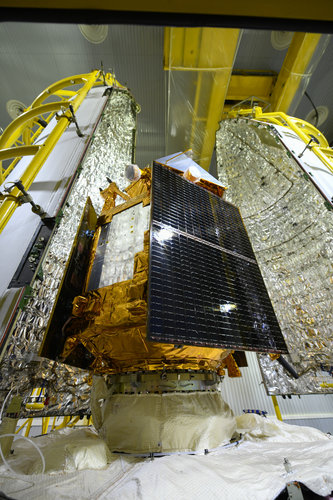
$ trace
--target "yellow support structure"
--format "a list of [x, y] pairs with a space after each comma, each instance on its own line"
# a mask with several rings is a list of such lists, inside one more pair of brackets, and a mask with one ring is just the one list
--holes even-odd
[[283, 420], [282, 417], [279, 406], [277, 400], [276, 396], [274, 395], [271, 396], [275, 411], [277, 419], [281, 421]]
[[253, 96], [266, 101], [270, 100], [271, 93], [277, 78], [277, 75], [267, 74], [246, 74], [244, 71], [244, 74], [232, 74], [227, 92], [226, 100], [231, 101], [241, 101]]
[[303, 79], [307, 77], [306, 72], [321, 37], [321, 34], [301, 33], [295, 33], [284, 61], [272, 94], [271, 103], [271, 111], [279, 111], [287, 113], [299, 87]]
[[[98, 69], [88, 74], [78, 75], [64, 79], [50, 86], [38, 96], [29, 108], [12, 122], [5, 130], [0, 138], [0, 184], [5, 180], [2, 170], [1, 161], [7, 158], [35, 154], [21, 178], [24, 188], [28, 190], [39, 171], [69, 123], [70, 113], [68, 107], [71, 103], [75, 113], [91, 88], [97, 85], [103, 85], [103, 75]], [[56, 111], [64, 110], [56, 125], [43, 144], [34, 150], [38, 146], [28, 146], [36, 137], [38, 133], [29, 131], [32, 124], [37, 117], [48, 114], [47, 122]], [[15, 187], [10, 196], [5, 198], [0, 205], [0, 232], [2, 231], [12, 214], [19, 204], [19, 197], [21, 192]], [[71, 97], [76, 96], [72, 101], [61, 99], [60, 101], [43, 104], [44, 101], [52, 95]], [[111, 74], [104, 75], [107, 84], [122, 87]], [[63, 87], [82, 84], [80, 90], [73, 92]], [[22, 135], [28, 145], [11, 148], [15, 144], [23, 144], [19, 139]], [[10, 172], [13, 167], [9, 167], [6, 172]]]
[[35, 145], [33, 146], [20, 146], [12, 148], [3, 149], [1, 150], [0, 148], [0, 162], [8, 159], [26, 156], [33, 155], [35, 155], [38, 151], [40, 147], [40, 146]]
[[70, 416], [64, 416], [63, 419], [62, 423], [58, 426], [55, 427], [55, 430], [57, 430], [67, 427], [70, 422], [72, 417]]
[[71, 422], [66, 425], [69, 427], [74, 427], [79, 420], [80, 420], [80, 416], [77, 416], [72, 419], [74, 420], [69, 421]]
[[31, 427], [33, 422], [33, 418], [29, 418], [28, 421], [25, 433], [25, 437], [28, 437], [30, 433]]
[[54, 417], [53, 420], [52, 424], [51, 431], [55, 429], [56, 425], [56, 421], [57, 417]]
[[15, 434], [17, 434], [29, 423], [30, 419], [28, 418], [19, 428], [15, 430]]
[[47, 434], [48, 429], [50, 420], [50, 417], [43, 417], [42, 420], [42, 434]]
[[9, 146], [13, 145], [22, 134], [24, 130], [32, 119], [43, 114], [67, 109], [71, 101], [61, 101], [54, 103], [50, 103], [39, 106], [26, 111], [20, 115], [14, 120], [10, 124], [3, 133], [0, 138], [0, 150], [1, 150]]

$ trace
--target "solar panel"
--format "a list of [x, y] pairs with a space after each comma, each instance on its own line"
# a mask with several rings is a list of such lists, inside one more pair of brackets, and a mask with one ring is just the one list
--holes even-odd
[[152, 187], [152, 210], [149, 285], [149, 307], [148, 338], [153, 341], [179, 344], [274, 352], [287, 352], [286, 347], [240, 214], [237, 208], [204, 189], [189, 182], [162, 165], [154, 164]]

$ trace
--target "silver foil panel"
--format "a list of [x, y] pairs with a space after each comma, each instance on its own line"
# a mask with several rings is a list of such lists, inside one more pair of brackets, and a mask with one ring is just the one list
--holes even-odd
[[290, 356], [289, 361], [300, 375], [299, 379], [293, 379], [277, 361], [272, 362], [267, 355], [259, 355], [259, 361], [268, 394], [300, 394], [333, 392], [328, 382], [332, 382], [333, 348], [333, 307], [332, 302], [333, 222], [332, 214], [324, 205], [324, 200], [310, 181], [305, 179], [303, 172], [281, 143], [269, 125], [245, 119], [223, 120], [217, 133], [217, 158], [219, 179], [228, 187], [226, 199], [240, 208], [247, 230], [279, 323], [287, 344]]
[[144, 237], [144, 232], [149, 229], [150, 213], [150, 206], [143, 207], [142, 202], [113, 216], [111, 222], [103, 227], [97, 248], [88, 288], [90, 290], [103, 287], [126, 280], [133, 279], [134, 265], [134, 257], [137, 252], [143, 251]]
[[[128, 183], [124, 175], [125, 166], [132, 161], [134, 131], [136, 124], [136, 104], [131, 96], [126, 92], [113, 89], [81, 165], [81, 171], [74, 183], [64, 208], [62, 218], [53, 235], [42, 264], [43, 280], [36, 279], [32, 284], [32, 292], [26, 307], [19, 315], [1, 366], [0, 388], [2, 399], [10, 389], [17, 391], [26, 399], [34, 387], [46, 386], [50, 404], [43, 410], [34, 412], [35, 416], [56, 415], [71, 415], [81, 413], [90, 413], [90, 376], [89, 372], [47, 359], [38, 356], [40, 347], [76, 232], [87, 198], [90, 197], [97, 212], [101, 209], [104, 201], [100, 196], [99, 187], [104, 188], [108, 185], [106, 177], [111, 177], [122, 190]], [[21, 416], [32, 414], [23, 410]]]

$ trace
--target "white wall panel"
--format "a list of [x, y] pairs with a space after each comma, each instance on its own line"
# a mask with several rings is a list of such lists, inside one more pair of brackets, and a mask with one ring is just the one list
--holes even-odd
[[[270, 416], [275, 416], [274, 407], [270, 396], [267, 395], [262, 380], [256, 354], [248, 351], [246, 355], [249, 367], [241, 368], [242, 378], [233, 378], [225, 377], [222, 387], [223, 396], [236, 414], [242, 413], [243, 409], [257, 409], [267, 411]], [[326, 395], [307, 395], [299, 397], [293, 395], [291, 399], [277, 396], [278, 402], [283, 419], [306, 419], [329, 418], [333, 417], [333, 395], [328, 394]]]

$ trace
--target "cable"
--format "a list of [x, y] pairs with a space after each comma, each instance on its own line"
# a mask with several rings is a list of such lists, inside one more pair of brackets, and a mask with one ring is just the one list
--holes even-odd
[[[17, 437], [21, 439], [24, 439], [30, 442], [37, 450], [40, 455], [42, 462], [42, 469], [41, 473], [42, 475], [45, 471], [45, 459], [43, 454], [41, 450], [36, 443], [33, 442], [31, 438], [30, 438], [12, 433], [10, 433], [6, 434], [0, 435], [0, 439], [4, 437]], [[13, 474], [20, 475], [20, 474], [13, 470], [5, 458], [3, 453], [1, 443], [0, 445], [0, 454], [4, 464]]]
[[312, 105], [314, 109], [316, 115], [315, 118], [316, 119], [315, 124], [314, 126], [317, 127], [318, 125], [319, 120], [319, 116], [318, 111], [314, 103], [308, 93], [305, 90], [304, 94], [308, 99]]

